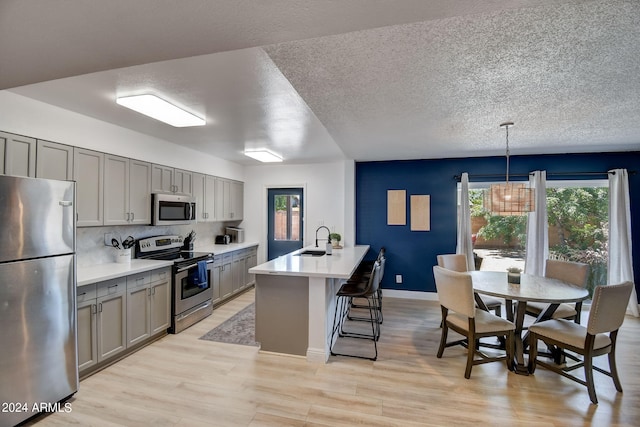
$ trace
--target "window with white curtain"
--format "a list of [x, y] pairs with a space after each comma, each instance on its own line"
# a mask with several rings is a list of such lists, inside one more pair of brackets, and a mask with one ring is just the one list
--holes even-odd
[[[549, 222], [549, 234], [550, 258], [588, 263], [590, 266], [589, 290], [597, 285], [606, 284], [608, 241], [608, 180], [547, 180], [547, 206]], [[477, 269], [503, 271], [510, 267], [524, 268], [526, 240], [526, 216], [505, 216], [493, 215], [483, 208], [483, 191], [496, 182], [470, 182], [469, 187], [469, 201], [471, 208], [471, 225]], [[458, 185], [458, 200], [460, 203], [460, 189]]]

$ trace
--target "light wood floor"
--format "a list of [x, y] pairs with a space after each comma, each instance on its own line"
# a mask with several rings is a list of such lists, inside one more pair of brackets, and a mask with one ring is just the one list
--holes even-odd
[[[255, 294], [253, 290], [215, 310], [213, 315], [178, 335], [170, 335], [81, 382], [80, 390], [72, 400], [72, 412], [51, 414], [36, 421], [35, 426], [148, 426], [405, 426], [420, 425], [443, 426], [485, 425], [536, 426], [640, 426], [640, 351], [640, 320], [627, 316], [619, 336], [618, 361], [624, 393], [616, 393], [611, 379], [595, 373], [599, 405], [590, 404], [586, 388], [539, 367], [534, 376], [521, 376], [507, 371], [502, 362], [475, 366], [470, 380], [464, 379], [465, 350], [459, 347], [448, 348], [442, 359], [435, 358], [439, 337], [440, 310], [436, 302], [386, 298], [379, 359], [375, 362], [343, 357], [331, 357], [328, 364], [313, 364], [299, 358], [259, 353], [255, 347], [208, 342], [198, 338], [252, 302]], [[599, 365], [606, 366], [606, 356], [599, 358]], [[362, 345], [370, 345], [368, 341], [357, 341]]]

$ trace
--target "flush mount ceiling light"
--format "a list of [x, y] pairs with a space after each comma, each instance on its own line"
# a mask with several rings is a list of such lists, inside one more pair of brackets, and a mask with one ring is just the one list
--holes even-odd
[[147, 94], [141, 95], [119, 97], [115, 100], [118, 104], [175, 127], [181, 127], [202, 126], [206, 124], [205, 120], [194, 115], [154, 95]]
[[495, 215], [507, 216], [512, 215], [520, 215], [534, 210], [533, 197], [534, 199], [534, 193], [533, 189], [527, 187], [525, 183], [509, 183], [509, 144], [508, 131], [509, 127], [515, 124], [512, 122], [506, 122], [499, 125], [506, 129], [506, 184], [497, 184], [491, 185], [489, 189], [484, 195], [484, 207]]
[[261, 162], [280, 162], [284, 161], [282, 157], [266, 149], [255, 149], [253, 150], [245, 150], [244, 153], [245, 155]]

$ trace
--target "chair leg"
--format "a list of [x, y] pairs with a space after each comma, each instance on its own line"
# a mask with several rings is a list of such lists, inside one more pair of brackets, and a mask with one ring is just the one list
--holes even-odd
[[[338, 309], [342, 302], [342, 298], [338, 297], [335, 308], [334, 314], [334, 318], [332, 332], [330, 344], [330, 351], [332, 355], [333, 353], [333, 349], [335, 334], [340, 328], [341, 330], [341, 320], [343, 319], [338, 320]], [[338, 322], [337, 324], [335, 323]]]
[[447, 337], [448, 333], [448, 327], [445, 320], [446, 318], [447, 313], [447, 309], [441, 306], [442, 312], [442, 316], [441, 329], [442, 327], [440, 345], [437, 354], [437, 358], [441, 358], [443, 354], [443, 352], [446, 346]]
[[532, 374], [535, 372], [536, 366], [537, 351], [538, 345], [537, 335], [529, 330], [529, 352], [528, 371]]
[[580, 324], [581, 316], [581, 314], [582, 302], [577, 302], [575, 305], [576, 316], [574, 317], [574, 321], [576, 324]]
[[468, 341], [468, 348], [467, 363], [465, 371], [465, 378], [468, 379], [470, 378], [472, 368], [476, 349], [476, 344], [477, 344], [476, 340], [469, 336]]
[[598, 403], [596, 395], [594, 383], [593, 378], [593, 367], [592, 363], [593, 363], [591, 354], [584, 354], [584, 363], [585, 379], [586, 385], [588, 389], [589, 396], [593, 404], [597, 404]]
[[612, 345], [608, 357], [609, 362], [610, 374], [613, 380], [615, 387], [618, 392], [623, 392], [620, 380], [618, 375], [615, 354], [617, 338], [617, 331], [615, 331], [610, 334]]

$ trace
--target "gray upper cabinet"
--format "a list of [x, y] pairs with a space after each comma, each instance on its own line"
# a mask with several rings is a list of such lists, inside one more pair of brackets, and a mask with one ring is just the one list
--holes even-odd
[[0, 132], [0, 148], [2, 152], [0, 160], [1, 161], [0, 172], [7, 175], [31, 177], [36, 177], [36, 139], [10, 133]]
[[103, 225], [103, 198], [104, 154], [99, 152], [78, 148], [74, 148], [74, 170], [73, 177], [76, 182], [76, 186], [77, 226], [99, 226]]
[[41, 178], [63, 180], [73, 180], [73, 147], [71, 146], [43, 140], [37, 140], [36, 175], [36, 177]]
[[237, 181], [231, 181], [230, 188], [230, 202], [231, 206], [229, 214], [231, 220], [239, 220], [243, 219], [243, 191], [244, 183]]
[[215, 178], [215, 204], [216, 220], [223, 221], [239, 220], [243, 219], [243, 183], [238, 181], [234, 181], [222, 178]]
[[129, 206], [131, 214], [130, 224], [151, 224], [151, 163], [130, 159]]
[[193, 195], [196, 199], [198, 213], [197, 218], [197, 222], [207, 222], [216, 220], [215, 207], [215, 177], [197, 173], [193, 173]]
[[174, 169], [174, 183], [175, 193], [190, 195], [193, 195], [193, 181], [192, 172], [184, 170], [178, 169]]
[[151, 182], [151, 167], [149, 163], [112, 155], [105, 155], [104, 180], [104, 225], [150, 224], [151, 206], [150, 198]]
[[173, 168], [161, 165], [153, 164], [152, 169], [152, 193], [172, 193], [189, 195], [193, 195], [193, 176], [192, 172]]
[[152, 169], [152, 193], [169, 193], [173, 192], [173, 183], [174, 169], [169, 167], [153, 164]]

